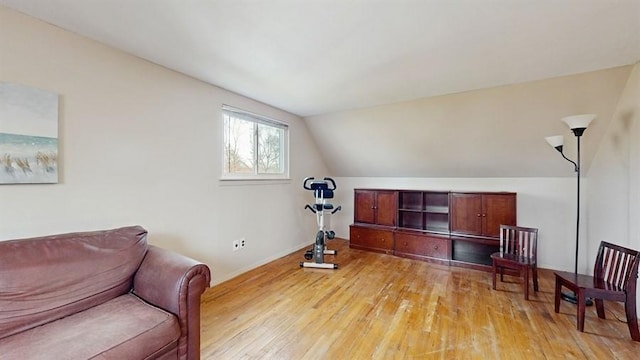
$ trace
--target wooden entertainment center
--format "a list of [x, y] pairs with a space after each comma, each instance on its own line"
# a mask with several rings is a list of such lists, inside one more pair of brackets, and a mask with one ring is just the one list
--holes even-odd
[[490, 270], [491, 264], [490, 254], [499, 250], [499, 224], [516, 225], [516, 193], [508, 192], [461, 192], [381, 189], [354, 189], [354, 223], [350, 227], [350, 247], [443, 264], [468, 267], [483, 270]]

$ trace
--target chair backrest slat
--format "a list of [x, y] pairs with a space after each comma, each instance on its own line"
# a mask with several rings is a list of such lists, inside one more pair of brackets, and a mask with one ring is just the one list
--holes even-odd
[[513, 254], [534, 259], [537, 257], [537, 237], [538, 229], [532, 228], [508, 225], [500, 225], [500, 249], [501, 253]]
[[605, 248], [605, 252], [606, 256], [605, 265], [604, 279], [610, 283], [615, 283], [615, 273], [617, 269], [617, 260], [619, 253], [611, 249]]
[[622, 286], [627, 279], [629, 275], [628, 271], [633, 259], [631, 258], [633, 258], [630, 254], [625, 254], [623, 264], [621, 268], [621, 272], [622, 276], [620, 278], [618, 286]]

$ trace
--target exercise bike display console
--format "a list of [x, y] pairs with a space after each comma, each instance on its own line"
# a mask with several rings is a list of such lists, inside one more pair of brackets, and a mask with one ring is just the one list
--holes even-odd
[[326, 177], [322, 180], [317, 180], [313, 177], [306, 177], [303, 182], [303, 188], [313, 192], [314, 198], [314, 204], [308, 204], [304, 207], [316, 215], [318, 230], [315, 237], [315, 242], [313, 248], [305, 252], [304, 257], [307, 260], [312, 260], [314, 261], [301, 262], [299, 267], [315, 268], [334, 269], [338, 268], [337, 264], [329, 263], [325, 263], [324, 259], [324, 255], [337, 255], [337, 251], [327, 249], [326, 240], [335, 238], [335, 231], [327, 229], [330, 227], [330, 216], [341, 210], [341, 206], [335, 207], [328, 201], [334, 197], [334, 191], [336, 187], [335, 181], [332, 178]]

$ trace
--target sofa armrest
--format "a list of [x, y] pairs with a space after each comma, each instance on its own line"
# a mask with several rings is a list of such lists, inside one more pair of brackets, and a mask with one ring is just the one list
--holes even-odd
[[181, 330], [181, 335], [178, 341], [178, 349], [179, 359], [200, 359], [200, 296], [210, 284], [210, 270], [206, 265], [184, 256], [149, 244], [148, 250], [134, 278], [133, 293], [137, 296], [151, 304], [174, 314], [178, 317]]

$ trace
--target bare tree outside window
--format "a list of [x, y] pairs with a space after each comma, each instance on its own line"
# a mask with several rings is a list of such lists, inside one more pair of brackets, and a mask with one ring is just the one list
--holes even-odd
[[260, 124], [257, 124], [258, 137], [258, 155], [257, 157], [258, 173], [282, 173], [281, 148], [282, 130]]
[[224, 134], [223, 165], [223, 178], [266, 178], [288, 178], [288, 126], [270, 119], [261, 118], [254, 114], [246, 113], [236, 109], [223, 107], [223, 130]]
[[253, 152], [252, 145], [246, 145], [253, 143], [253, 123], [239, 119], [224, 115], [224, 173], [253, 173]]

